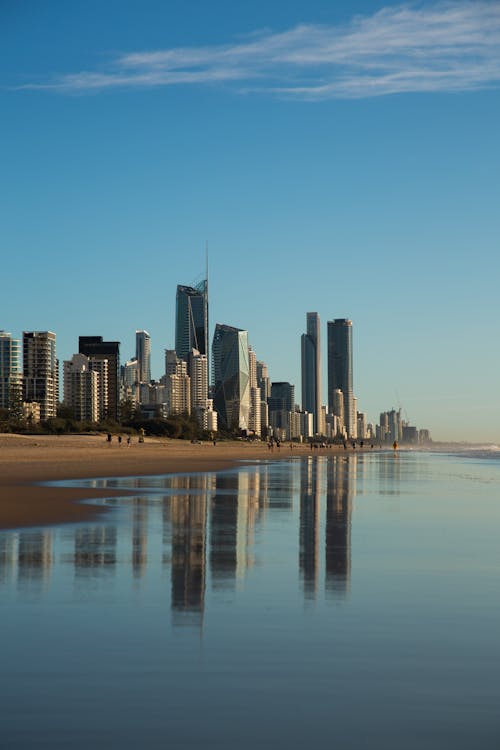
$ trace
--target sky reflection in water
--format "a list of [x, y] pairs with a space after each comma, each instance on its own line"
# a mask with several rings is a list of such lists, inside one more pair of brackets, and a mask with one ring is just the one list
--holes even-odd
[[498, 660], [500, 553], [500, 462], [477, 461], [469, 464], [461, 457], [387, 453], [293, 460], [213, 474], [102, 480], [85, 483], [138, 490], [135, 496], [107, 501], [113, 512], [92, 524], [0, 533], [0, 589], [2, 600], [1, 736], [6, 748], [264, 747], [443, 748], [493, 747], [500, 738]]

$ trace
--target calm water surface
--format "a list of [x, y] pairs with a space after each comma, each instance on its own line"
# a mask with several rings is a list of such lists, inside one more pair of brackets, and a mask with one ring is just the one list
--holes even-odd
[[285, 461], [214, 474], [98, 480], [87, 484], [132, 489], [135, 496], [105, 501], [111, 512], [95, 523], [0, 533], [1, 659], [0, 682], [0, 748], [23, 748], [324, 748], [447, 749], [500, 747], [500, 461], [418, 453], [384, 453]]

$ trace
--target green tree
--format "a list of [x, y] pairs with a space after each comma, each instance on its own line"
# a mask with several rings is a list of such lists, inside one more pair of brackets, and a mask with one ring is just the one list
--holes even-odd
[[136, 408], [134, 400], [130, 396], [121, 400], [120, 405], [120, 422], [127, 424], [133, 421], [136, 413]]
[[74, 420], [74, 415], [73, 410], [64, 403], [59, 403], [57, 409], [57, 417], [67, 420]]
[[10, 385], [9, 396], [9, 420], [15, 427], [24, 423], [23, 409], [22, 388], [21, 383], [14, 383]]

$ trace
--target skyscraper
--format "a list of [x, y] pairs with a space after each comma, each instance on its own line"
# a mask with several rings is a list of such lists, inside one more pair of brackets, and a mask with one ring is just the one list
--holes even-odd
[[250, 404], [249, 427], [250, 431], [256, 435], [260, 436], [261, 432], [261, 392], [257, 380], [257, 362], [255, 353], [250, 346], [249, 349], [249, 372], [250, 394]]
[[64, 396], [64, 404], [71, 409], [76, 420], [83, 421], [98, 422], [100, 417], [99, 402], [100, 404], [99, 392], [100, 376], [98, 372], [92, 369], [91, 359], [82, 354], [75, 354], [71, 360], [64, 361], [63, 366]]
[[217, 432], [217, 415], [213, 408], [213, 400], [207, 398], [208, 390], [208, 360], [206, 356], [201, 354], [196, 350], [192, 350], [189, 359], [189, 365], [191, 384], [191, 409], [201, 428], [210, 432]]
[[0, 331], [0, 408], [9, 409], [11, 405], [11, 401], [13, 397], [22, 397], [22, 379], [20, 359], [20, 340], [12, 338], [11, 334], [4, 331]]
[[276, 381], [271, 384], [271, 394], [268, 401], [270, 411], [285, 411], [290, 412], [294, 410], [295, 406], [295, 386], [288, 382]]
[[191, 382], [191, 408], [207, 408], [208, 380], [208, 361], [206, 355], [200, 354], [197, 350], [193, 349], [190, 353], [189, 360], [189, 367]]
[[138, 330], [136, 333], [136, 357], [138, 365], [138, 375], [140, 383], [149, 383], [151, 380], [151, 368], [150, 364], [151, 358], [151, 341], [149, 333], [144, 330]]
[[222, 324], [216, 324], [213, 342], [214, 388], [214, 406], [219, 415], [223, 426], [230, 430], [237, 429], [245, 430], [249, 428], [250, 396], [250, 385], [248, 335], [247, 331]]
[[291, 420], [295, 419], [293, 415], [295, 408], [295, 386], [287, 382], [280, 381], [278, 382], [273, 382], [271, 386], [271, 394], [268, 400], [268, 411], [269, 423], [274, 430], [282, 430], [291, 433]]
[[58, 372], [58, 361], [56, 357], [56, 334], [49, 331], [42, 332], [23, 332], [23, 392], [24, 400], [28, 402], [36, 402], [40, 404], [40, 419], [45, 420], [56, 416], [57, 412], [59, 379]]
[[335, 390], [340, 389], [343, 395], [344, 407], [344, 421], [348, 436], [356, 437], [356, 414], [354, 408], [353, 383], [352, 342], [352, 321], [345, 319], [336, 319], [327, 323], [328, 348], [328, 398], [329, 412], [335, 413]]
[[106, 418], [118, 421], [119, 415], [119, 400], [120, 396], [119, 381], [120, 362], [119, 351], [120, 342], [112, 341], [103, 341], [102, 336], [79, 336], [79, 353], [95, 360], [102, 360], [106, 359], [108, 361], [107, 372], [107, 389], [108, 401]]
[[317, 312], [308, 312], [306, 318], [307, 332], [301, 336], [301, 363], [302, 385], [302, 409], [313, 414], [314, 433], [320, 432], [319, 427], [321, 408], [321, 367], [320, 344], [320, 320]]
[[204, 280], [195, 287], [177, 285], [176, 305], [175, 350], [178, 356], [187, 362], [191, 349], [195, 349], [208, 356], [208, 280]]
[[261, 361], [256, 361], [256, 367], [257, 385], [261, 390], [261, 397], [262, 401], [267, 401], [270, 395], [271, 391], [271, 381], [268, 372], [268, 368], [265, 362]]
[[191, 413], [191, 380], [188, 374], [188, 362], [178, 357], [175, 350], [165, 350], [165, 381], [167, 392], [168, 414]]

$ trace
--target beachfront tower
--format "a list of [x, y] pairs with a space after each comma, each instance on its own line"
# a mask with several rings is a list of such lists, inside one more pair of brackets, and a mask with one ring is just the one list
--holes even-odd
[[138, 378], [140, 383], [150, 383], [151, 379], [151, 341], [149, 333], [144, 330], [138, 330], [136, 333], [136, 357], [138, 368]]
[[22, 381], [20, 349], [21, 345], [20, 340], [13, 338], [10, 333], [0, 330], [0, 408], [5, 409], [10, 409], [12, 400], [21, 398]]
[[119, 384], [120, 362], [120, 355], [119, 350], [120, 342], [114, 341], [103, 341], [102, 336], [79, 336], [79, 353], [83, 354], [94, 361], [93, 369], [97, 369], [97, 362], [102, 362], [107, 359], [107, 365], [103, 365], [102, 373], [106, 369], [107, 410], [104, 418], [118, 421], [119, 415], [119, 407], [120, 391]]
[[63, 361], [64, 404], [72, 411], [74, 419], [79, 421], [98, 422], [101, 416], [100, 409], [100, 373], [92, 368], [92, 361], [83, 354], [75, 354], [71, 360]]
[[330, 413], [335, 413], [335, 392], [338, 388], [342, 391], [344, 403], [344, 421], [348, 436], [352, 437], [356, 436], [356, 413], [354, 407], [353, 382], [352, 339], [352, 321], [345, 319], [336, 319], [327, 323], [328, 351], [328, 404]]
[[315, 434], [320, 431], [319, 426], [321, 410], [321, 368], [320, 345], [320, 319], [317, 312], [308, 312], [306, 316], [306, 333], [301, 336], [301, 365], [302, 387], [302, 409], [313, 414], [313, 427]]
[[214, 406], [219, 415], [221, 425], [230, 430], [249, 430], [250, 402], [250, 382], [248, 336], [247, 331], [222, 324], [217, 324], [215, 329], [212, 348], [213, 356], [214, 380]]
[[208, 281], [204, 280], [195, 287], [177, 285], [176, 304], [175, 349], [178, 357], [187, 362], [191, 351], [195, 349], [202, 355], [208, 355]]
[[56, 355], [56, 334], [49, 331], [42, 332], [23, 332], [23, 396], [25, 402], [36, 402], [40, 404], [40, 417], [42, 421], [57, 416], [59, 378], [58, 373], [59, 365]]

